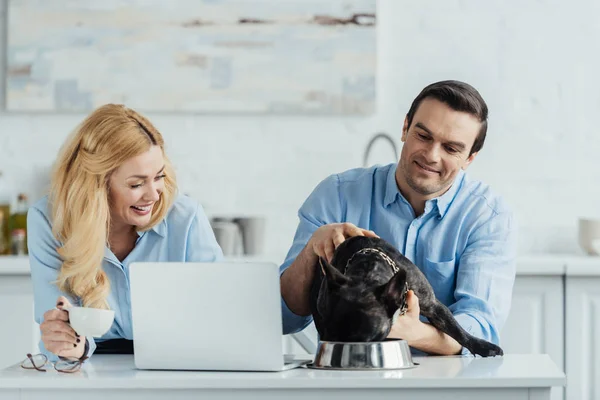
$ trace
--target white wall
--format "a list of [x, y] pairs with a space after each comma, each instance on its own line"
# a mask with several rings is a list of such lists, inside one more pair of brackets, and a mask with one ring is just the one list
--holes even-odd
[[[521, 227], [520, 253], [578, 251], [576, 221], [579, 214], [599, 215], [600, 177], [600, 135], [596, 131], [595, 116], [600, 108], [600, 23], [600, 3], [595, 0], [558, 1], [452, 0], [424, 1], [380, 0], [378, 12], [378, 112], [370, 118], [231, 116], [209, 116], [174, 114], [148, 114], [165, 136], [168, 143], [168, 153], [176, 166], [181, 190], [201, 200], [209, 213], [261, 213], [268, 217], [267, 253], [280, 261], [290, 244], [297, 223], [296, 210], [316, 184], [328, 174], [361, 165], [364, 147], [375, 130], [385, 130], [399, 139], [403, 118], [413, 98], [426, 84], [443, 79], [465, 80], [479, 89], [490, 107], [490, 127], [485, 147], [470, 170], [473, 176], [485, 180], [508, 199], [518, 215]], [[84, 116], [80, 115], [22, 114], [0, 113], [0, 169], [11, 178], [14, 191], [25, 191], [36, 197], [42, 195], [46, 172], [64, 138]], [[391, 160], [382, 143], [370, 160], [376, 162]]]

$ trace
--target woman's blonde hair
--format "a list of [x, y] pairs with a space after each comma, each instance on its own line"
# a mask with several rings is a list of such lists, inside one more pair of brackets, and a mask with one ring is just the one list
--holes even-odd
[[136, 112], [122, 105], [108, 104], [98, 108], [86, 118], [65, 143], [55, 164], [51, 182], [50, 200], [53, 229], [53, 234], [63, 246], [57, 249], [63, 261], [56, 283], [61, 290], [80, 298], [83, 306], [101, 308], [108, 308], [107, 297], [110, 290], [109, 281], [102, 267], [105, 246], [108, 242], [110, 226], [109, 183], [110, 174], [127, 160], [150, 150], [151, 146], [160, 146], [165, 160], [165, 186], [160, 198], [155, 204], [149, 224], [135, 229], [142, 231], [149, 229], [164, 219], [174, 199], [176, 191], [176, 182], [173, 169], [164, 153], [164, 138], [148, 120]]

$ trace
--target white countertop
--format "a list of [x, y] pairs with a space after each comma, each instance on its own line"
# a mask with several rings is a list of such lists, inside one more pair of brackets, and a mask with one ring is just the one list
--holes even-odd
[[0, 256], [0, 275], [29, 275], [30, 271], [29, 260], [27, 256]]
[[555, 275], [578, 276], [600, 276], [600, 257], [581, 254], [530, 254], [517, 257], [517, 275]]
[[[29, 256], [0, 256], [0, 276], [5, 275], [30, 275]], [[259, 256], [252, 256], [238, 257], [234, 256], [224, 258], [228, 261], [247, 262], [255, 261], [260, 262], [268, 262], [267, 257]]]
[[476, 357], [415, 357], [414, 361], [421, 364], [414, 369], [378, 371], [334, 371], [300, 368], [282, 372], [209, 372], [187, 371], [148, 371], [135, 369], [132, 355], [94, 355], [78, 373], [70, 374], [58, 373], [51, 368], [46, 373], [23, 369], [16, 365], [0, 371], [0, 389], [47, 389], [51, 388], [120, 389], [217, 389], [221, 388], [238, 389], [284, 388], [288, 389], [303, 388], [331, 389], [366, 388], [508, 388], [565, 386], [566, 382], [565, 376], [547, 355], [509, 355], [501, 357], [486, 358]]
[[[531, 254], [519, 256], [517, 260], [517, 275], [534, 275], [541, 276], [556, 275], [579, 276], [600, 276], [600, 257], [596, 256], [592, 256], [571, 254]], [[0, 275], [30, 275], [30, 270], [27, 256], [0, 256]], [[235, 258], [239, 261], [260, 261], [264, 259], [252, 257], [253, 258]]]

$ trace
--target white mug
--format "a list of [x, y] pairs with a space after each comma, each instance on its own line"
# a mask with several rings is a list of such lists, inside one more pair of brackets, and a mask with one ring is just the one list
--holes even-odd
[[578, 240], [581, 247], [585, 250], [587, 254], [596, 256], [600, 254], [600, 219], [588, 218], [580, 218], [578, 224]]
[[241, 228], [242, 238], [243, 242], [244, 254], [251, 255], [259, 255], [263, 253], [265, 248], [265, 240], [266, 218], [258, 216], [256, 217], [242, 217], [235, 220]]
[[239, 252], [239, 248], [241, 244], [241, 234], [239, 225], [232, 221], [224, 220], [214, 220], [211, 224], [215, 237], [225, 256], [237, 255]]
[[81, 336], [94, 337], [101, 337], [109, 330], [112, 325], [114, 318], [114, 310], [107, 310], [95, 308], [83, 307], [76, 307], [75, 306], [62, 308], [62, 310], [69, 312], [69, 322], [72, 328]]

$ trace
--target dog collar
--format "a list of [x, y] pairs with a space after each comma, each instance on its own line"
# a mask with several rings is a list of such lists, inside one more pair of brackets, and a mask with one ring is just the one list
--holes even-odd
[[393, 270], [394, 274], [400, 270], [396, 264], [393, 259], [383, 252], [375, 248], [363, 248], [352, 255], [349, 259], [347, 263], [343, 272], [345, 274], [347, 270], [349, 265], [354, 257], [358, 255], [362, 255], [372, 253], [376, 254], [383, 258], [386, 262]]
[[[375, 248], [363, 248], [352, 255], [348, 261], [343, 272], [345, 274], [352, 259], [357, 255], [373, 253], [378, 255], [383, 258], [386, 262], [391, 268], [395, 275], [399, 270], [399, 268], [393, 259], [383, 252]], [[395, 323], [399, 316], [406, 314], [408, 307], [406, 300], [406, 295], [409, 289], [408, 282], [405, 283], [404, 295], [402, 299], [402, 303], [398, 309], [397, 309], [392, 318], [392, 325]]]

